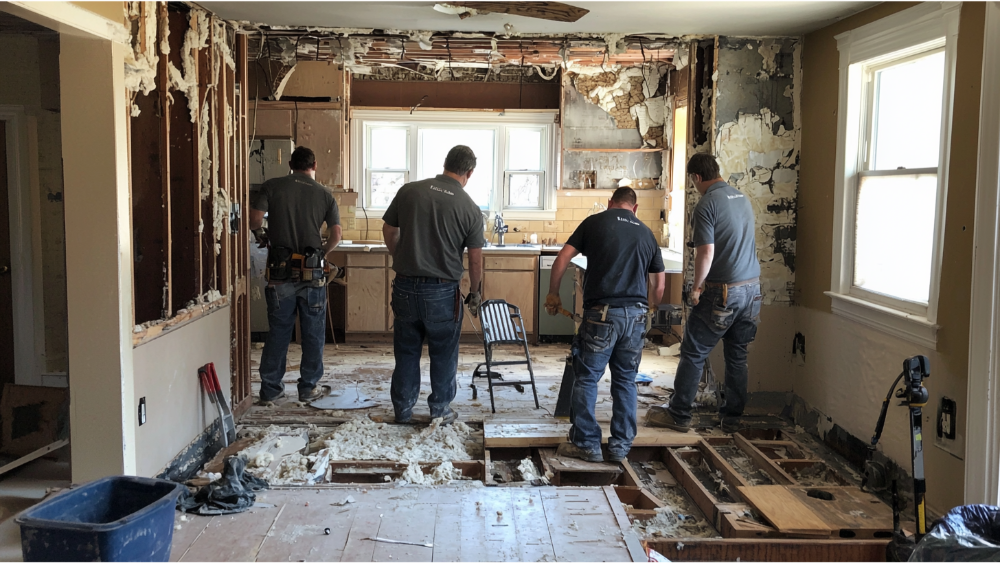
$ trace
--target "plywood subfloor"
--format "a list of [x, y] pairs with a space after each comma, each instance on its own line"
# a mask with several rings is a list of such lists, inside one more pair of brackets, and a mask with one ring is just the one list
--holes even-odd
[[[517, 489], [452, 486], [428, 488], [377, 488], [364, 491], [359, 487], [267, 491], [258, 495], [258, 502], [275, 505], [269, 508], [255, 508], [242, 514], [208, 517], [189, 517], [175, 530], [171, 561], [632, 561], [623, 533], [606, 493], [601, 488], [543, 487]], [[373, 541], [374, 537], [429, 545], [433, 547]], [[349, 495], [358, 502], [338, 505]]]
[[[272, 407], [253, 406], [240, 421], [245, 425], [288, 424], [332, 424], [370, 413], [383, 416], [393, 413], [389, 393], [394, 362], [392, 343], [384, 344], [354, 344], [326, 345], [324, 352], [325, 372], [321, 384], [330, 385], [334, 390], [355, 387], [377, 403], [376, 407], [360, 410], [340, 410], [322, 411], [298, 404], [296, 386], [301, 358], [301, 346], [290, 344], [284, 380], [288, 399]], [[458, 392], [452, 406], [465, 422], [477, 422], [490, 419], [552, 420], [569, 345], [561, 344], [529, 346], [541, 408], [535, 408], [530, 387], [522, 394], [512, 387], [495, 388], [496, 414], [491, 412], [486, 380], [477, 378], [478, 398], [474, 399], [470, 385], [475, 367], [484, 359], [482, 346], [473, 344], [461, 344], [458, 371]], [[639, 412], [652, 405], [663, 404], [667, 398], [666, 390], [672, 387], [678, 358], [657, 355], [655, 350], [645, 350], [639, 371], [654, 377], [651, 386], [639, 386]], [[611, 417], [610, 372], [599, 383], [596, 413], [599, 421], [609, 422]], [[417, 414], [428, 414], [426, 399], [430, 392], [429, 363], [425, 347], [421, 362], [422, 383], [420, 399], [414, 409]], [[254, 397], [259, 391], [259, 364], [262, 351], [259, 346], [251, 354]], [[495, 370], [518, 379], [527, 379], [527, 373], [520, 365]], [[501, 352], [495, 355], [496, 359], [524, 357]]]

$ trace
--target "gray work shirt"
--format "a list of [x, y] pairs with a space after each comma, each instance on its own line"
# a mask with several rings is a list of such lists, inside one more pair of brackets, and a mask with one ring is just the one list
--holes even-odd
[[693, 241], [696, 246], [714, 244], [714, 257], [706, 281], [717, 283], [733, 283], [759, 277], [760, 267], [756, 252], [755, 239], [755, 218], [751, 204], [745, 195], [725, 182], [720, 181], [709, 187], [695, 207], [692, 216], [694, 237]]
[[322, 185], [305, 174], [294, 173], [268, 180], [262, 185], [252, 206], [255, 210], [268, 212], [268, 235], [272, 247], [284, 247], [301, 254], [307, 247], [322, 248], [320, 232], [321, 225], [325, 222], [328, 229], [340, 224], [339, 208], [331, 192]]
[[448, 176], [439, 175], [434, 178], [408, 183], [401, 187], [382, 216], [386, 225], [400, 228], [399, 239], [393, 259], [393, 268], [398, 275], [460, 280], [464, 272], [463, 255], [465, 248], [482, 248], [486, 242], [483, 232], [483, 218], [479, 207], [465, 191], [458, 181]]

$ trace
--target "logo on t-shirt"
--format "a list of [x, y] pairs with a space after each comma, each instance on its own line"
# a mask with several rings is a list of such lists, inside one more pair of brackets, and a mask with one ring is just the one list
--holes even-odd
[[731, 200], [734, 199], [742, 198], [745, 196], [742, 194], [735, 194], [731, 195], [727, 195], [727, 199]]
[[632, 221], [631, 219], [620, 217], [616, 217], [617, 221], [625, 222], [629, 223], [633, 225], [641, 225], [641, 223], [636, 221]]
[[454, 193], [448, 190], [431, 185], [429, 189], [444, 193], [453, 197]]

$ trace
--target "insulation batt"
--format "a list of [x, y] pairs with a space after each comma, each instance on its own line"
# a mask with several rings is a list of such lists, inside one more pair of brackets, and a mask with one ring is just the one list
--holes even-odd
[[359, 418], [340, 425], [332, 434], [322, 438], [323, 447], [330, 449], [332, 459], [390, 460], [410, 463], [421, 462], [464, 460], [472, 459], [464, 444], [473, 430], [460, 421], [448, 426], [441, 426], [441, 419], [434, 419], [428, 427], [420, 429], [387, 425], [383, 423], [376, 423], [367, 418]]
[[721, 536], [703, 520], [675, 512], [672, 507], [655, 508], [656, 516], [649, 520], [633, 522], [633, 529], [642, 537], [695, 538], [716, 538]]

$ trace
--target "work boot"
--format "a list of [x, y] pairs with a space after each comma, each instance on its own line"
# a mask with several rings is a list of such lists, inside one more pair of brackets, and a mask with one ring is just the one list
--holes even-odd
[[555, 454], [579, 459], [590, 462], [601, 463], [605, 460], [600, 450], [595, 451], [587, 450], [569, 442], [559, 445]]
[[323, 397], [325, 394], [326, 389], [318, 386], [305, 393], [301, 392], [299, 394], [299, 402], [307, 403]]
[[683, 433], [690, 433], [690, 424], [681, 424], [677, 422], [667, 408], [660, 406], [653, 406], [648, 409], [645, 418], [646, 426], [654, 427], [667, 428]]
[[438, 418], [442, 419], [441, 420], [440, 426], [446, 426], [450, 425], [457, 420], [458, 416], [456, 412], [449, 408], [442, 414], [436, 416], [432, 414], [432, 421]]
[[622, 454], [613, 452], [609, 450], [607, 459], [606, 460], [607, 462], [615, 464], [626, 460], [627, 454]]
[[721, 420], [721, 428], [724, 434], [733, 434], [739, 431], [740, 427], [740, 422], [739, 418], [725, 418]]
[[275, 404], [275, 402], [286, 397], [285, 393], [282, 390], [278, 395], [274, 397], [269, 399], [265, 399], [262, 397], [259, 398], [258, 405], [266, 407], [273, 407]]

